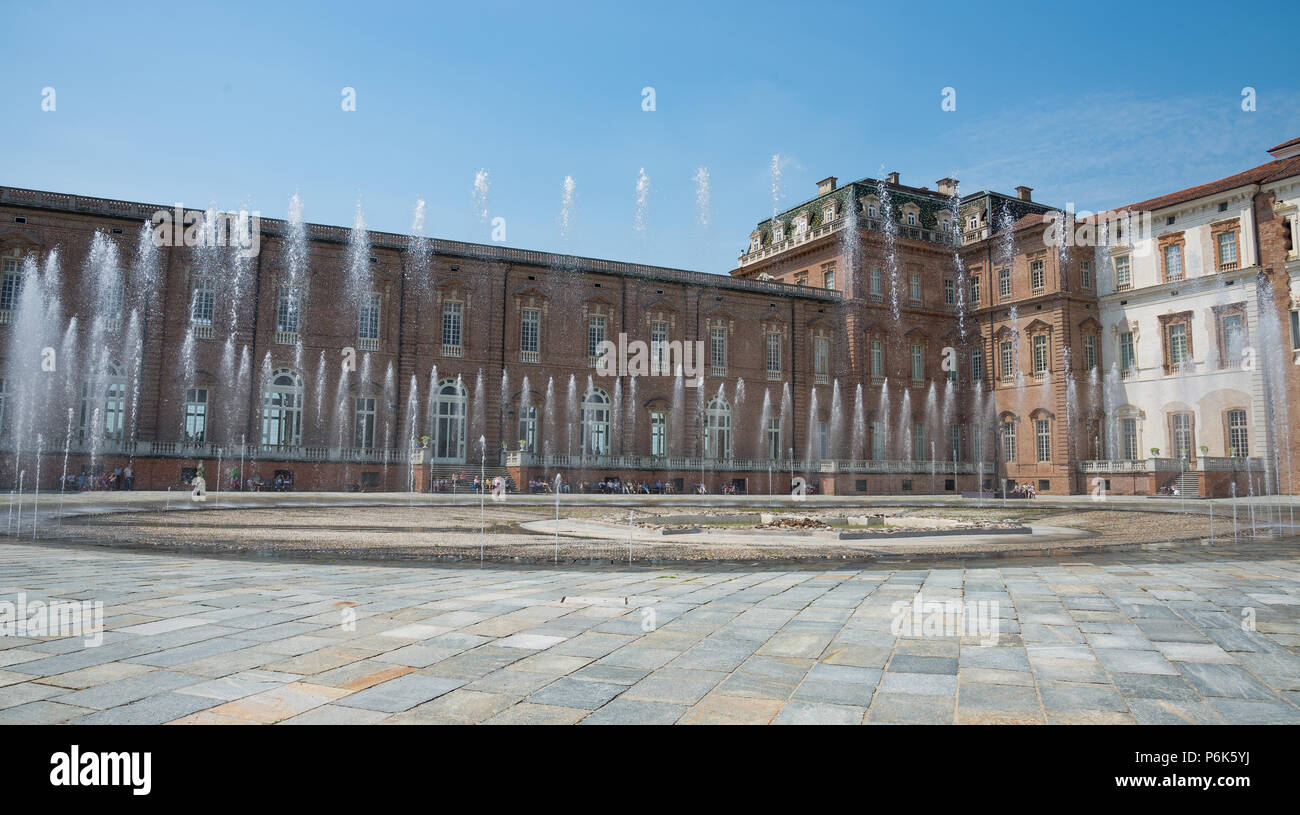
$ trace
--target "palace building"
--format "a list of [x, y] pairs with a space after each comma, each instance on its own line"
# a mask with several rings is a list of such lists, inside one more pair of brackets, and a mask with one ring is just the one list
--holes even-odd
[[[517, 486], [561, 476], [572, 487], [614, 481], [689, 490], [787, 493], [798, 479], [832, 494], [988, 493], [1027, 483], [1044, 493], [1179, 491], [1190, 496], [1293, 492], [1291, 428], [1300, 416], [1297, 215], [1300, 200], [1299, 138], [1271, 149], [1271, 160], [1245, 172], [1098, 216], [1077, 217], [1032, 200], [1031, 188], [961, 194], [952, 178], [916, 188], [898, 178], [819, 182], [816, 195], [758, 223], [731, 274], [713, 274], [343, 227], [261, 218], [231, 241], [215, 241], [217, 213], [186, 212], [164, 241], [159, 213], [175, 208], [0, 186], [0, 343], [0, 478], [14, 488], [80, 486], [130, 465], [137, 490], [180, 486], [201, 470], [207, 479], [281, 481], [297, 489], [430, 490], [459, 474], [508, 475]], [[602, 365], [602, 348], [639, 342], [649, 349], [649, 370]], [[675, 351], [701, 348], [696, 380]]]

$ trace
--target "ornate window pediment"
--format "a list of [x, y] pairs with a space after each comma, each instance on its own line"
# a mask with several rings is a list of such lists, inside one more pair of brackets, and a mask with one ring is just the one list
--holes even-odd
[[0, 254], [9, 257], [19, 257], [27, 252], [34, 251], [39, 252], [45, 247], [38, 241], [34, 235], [26, 230], [12, 228], [0, 233]]
[[457, 277], [451, 277], [440, 282], [435, 288], [435, 300], [439, 305], [445, 300], [460, 301], [469, 305], [471, 289]]
[[731, 313], [723, 308], [720, 307], [706, 314], [706, 330], [714, 328], [726, 328], [729, 334], [734, 331], [735, 319]]

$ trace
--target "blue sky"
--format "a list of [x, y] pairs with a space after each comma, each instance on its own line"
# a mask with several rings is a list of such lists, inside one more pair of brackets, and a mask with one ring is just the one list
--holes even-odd
[[[1091, 210], [1128, 203], [1246, 169], [1267, 160], [1266, 148], [1300, 134], [1300, 6], [1284, 3], [971, 4], [919, 3], [665, 3], [223, 4], [10, 4], [0, 78], [0, 184], [151, 202], [252, 209], [283, 218], [290, 194], [300, 192], [311, 221], [350, 225], [359, 198], [371, 228], [407, 232], [417, 196], [427, 201], [429, 235], [487, 242], [490, 228], [474, 212], [472, 189], [476, 170], [487, 169], [489, 217], [505, 217], [508, 245], [721, 272], [731, 269], [754, 224], [772, 213], [772, 155], [780, 155], [782, 207], [807, 199], [825, 175], [847, 180], [893, 171], [918, 187], [952, 174], [966, 191], [1032, 186], [1036, 200]], [[703, 165], [711, 177], [708, 224], [700, 223], [694, 174]], [[567, 175], [577, 182], [570, 230], [560, 235], [562, 184]], [[636, 230], [636, 180], [642, 167], [650, 181], [643, 230]], [[1257, 110], [1241, 110], [1242, 88], [1256, 89]], [[956, 89], [956, 111], [940, 110], [944, 87]], [[341, 110], [343, 87], [356, 89], [356, 111]], [[641, 110], [644, 86], [655, 88], [656, 111]], [[45, 87], [55, 88], [56, 110], [40, 110]]]

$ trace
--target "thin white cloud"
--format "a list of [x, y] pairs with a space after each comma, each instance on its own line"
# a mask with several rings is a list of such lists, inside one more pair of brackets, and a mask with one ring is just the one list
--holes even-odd
[[963, 154], [975, 160], [959, 174], [964, 192], [986, 188], [1002, 190], [1020, 183], [1037, 188], [1036, 198], [1059, 206], [1073, 200], [1080, 208], [1095, 209], [1131, 203], [1235, 173], [1268, 161], [1266, 148], [1300, 133], [1300, 93], [1272, 91], [1261, 96], [1259, 111], [1242, 112], [1239, 97], [1222, 94], [1160, 98], [1128, 94], [1086, 95], [1065, 106], [1035, 106], [960, 125], [953, 134]]

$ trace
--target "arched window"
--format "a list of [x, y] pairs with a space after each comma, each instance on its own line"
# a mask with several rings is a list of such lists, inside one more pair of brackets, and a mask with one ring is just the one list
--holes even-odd
[[297, 446], [301, 444], [303, 389], [303, 380], [299, 373], [290, 369], [280, 369], [274, 372], [267, 383], [263, 398], [262, 445]]
[[609, 453], [610, 431], [610, 398], [606, 392], [598, 388], [591, 388], [584, 396], [582, 406], [582, 450], [585, 455], [605, 455]]
[[121, 364], [111, 361], [106, 364], [102, 377], [83, 385], [80, 424], [82, 435], [102, 431], [104, 439], [122, 440], [125, 421], [126, 379]]
[[433, 407], [433, 458], [440, 461], [463, 462], [465, 458], [465, 428], [467, 401], [466, 389], [459, 380], [447, 379], [440, 381]]
[[730, 406], [722, 396], [716, 396], [708, 404], [705, 415], [704, 453], [706, 458], [717, 460], [731, 458], [731, 444], [732, 414]]

